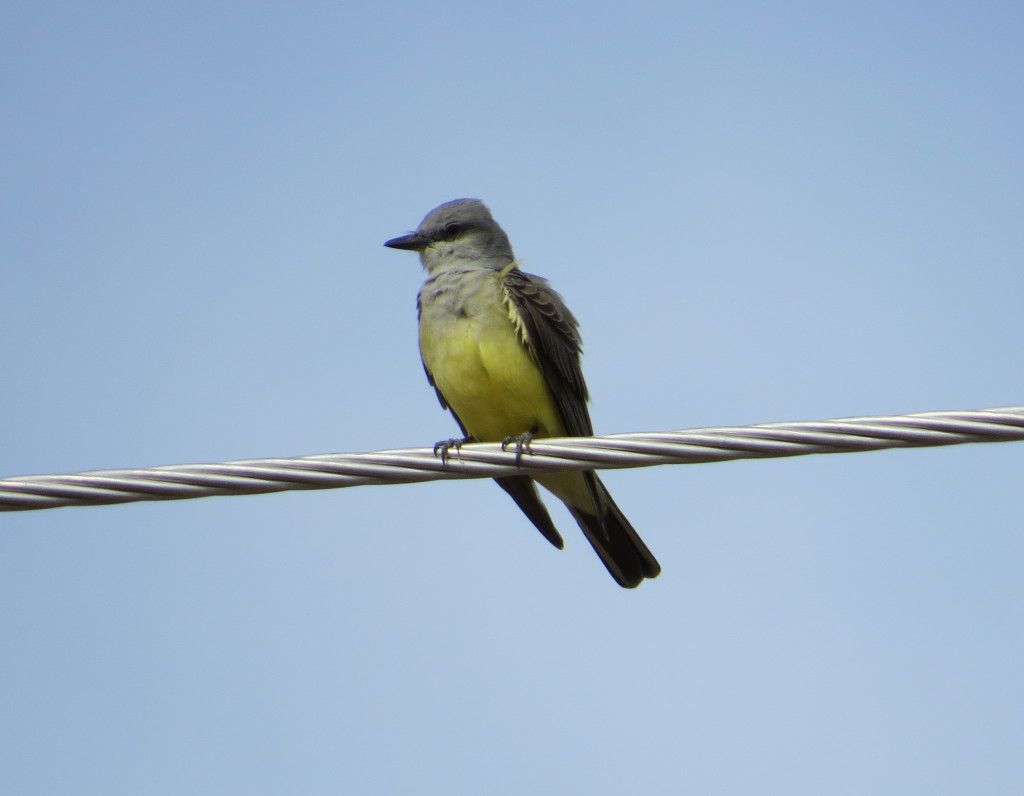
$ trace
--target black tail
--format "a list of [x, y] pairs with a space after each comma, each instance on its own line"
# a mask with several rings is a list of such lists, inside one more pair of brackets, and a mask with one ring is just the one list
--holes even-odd
[[[632, 526], [622, 513], [594, 472], [584, 472], [596, 514], [565, 504], [613, 578], [624, 588], [635, 588], [644, 578], [654, 578], [660, 574], [660, 566]], [[563, 548], [563, 542], [537, 492], [534, 480], [528, 476], [509, 476], [494, 479], [511, 497], [544, 536], [557, 548]]]
[[584, 473], [590, 487], [597, 514], [588, 513], [577, 507], [567, 506], [596, 552], [614, 579], [625, 588], [635, 588], [643, 579], [658, 577], [662, 568], [625, 517], [593, 471]]

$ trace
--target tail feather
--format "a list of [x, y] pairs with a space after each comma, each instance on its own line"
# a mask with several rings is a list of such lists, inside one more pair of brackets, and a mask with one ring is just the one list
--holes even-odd
[[[563, 501], [612, 577], [624, 588], [635, 588], [643, 579], [657, 577], [661, 570], [660, 565], [611, 497], [607, 490], [593, 471], [582, 473], [583, 479], [562, 479], [559, 483], [546, 478], [545, 485], [554, 491]], [[508, 476], [494, 479], [511, 497], [547, 540], [557, 548], [563, 549], [563, 541], [537, 491], [534, 479], [528, 476]]]
[[635, 588], [643, 579], [657, 577], [661, 570], [658, 562], [613, 500], [605, 487], [592, 471], [585, 474], [590, 487], [596, 513], [587, 512], [576, 506], [565, 504], [613, 578], [624, 588]]

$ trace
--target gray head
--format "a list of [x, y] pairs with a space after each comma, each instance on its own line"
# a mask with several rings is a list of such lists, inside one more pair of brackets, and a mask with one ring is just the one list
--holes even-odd
[[429, 272], [445, 265], [470, 262], [474, 264], [499, 270], [514, 260], [510, 242], [485, 205], [477, 199], [458, 199], [441, 205], [429, 212], [415, 232], [387, 241], [384, 245], [392, 248], [417, 251], [424, 266]]

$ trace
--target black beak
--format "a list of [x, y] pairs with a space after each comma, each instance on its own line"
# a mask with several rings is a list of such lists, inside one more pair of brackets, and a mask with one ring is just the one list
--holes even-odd
[[397, 249], [415, 251], [419, 251], [426, 247], [429, 242], [428, 238], [416, 232], [389, 240], [383, 244], [387, 247]]

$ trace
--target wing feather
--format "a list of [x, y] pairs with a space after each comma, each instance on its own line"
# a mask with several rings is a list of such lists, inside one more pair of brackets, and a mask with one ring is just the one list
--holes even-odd
[[510, 316], [522, 341], [540, 367], [558, 408], [568, 433], [573, 436], [592, 436], [592, 425], [586, 405], [588, 394], [580, 362], [582, 342], [578, 329], [578, 322], [561, 297], [543, 278], [523, 272], [513, 266], [502, 274], [503, 297]]

